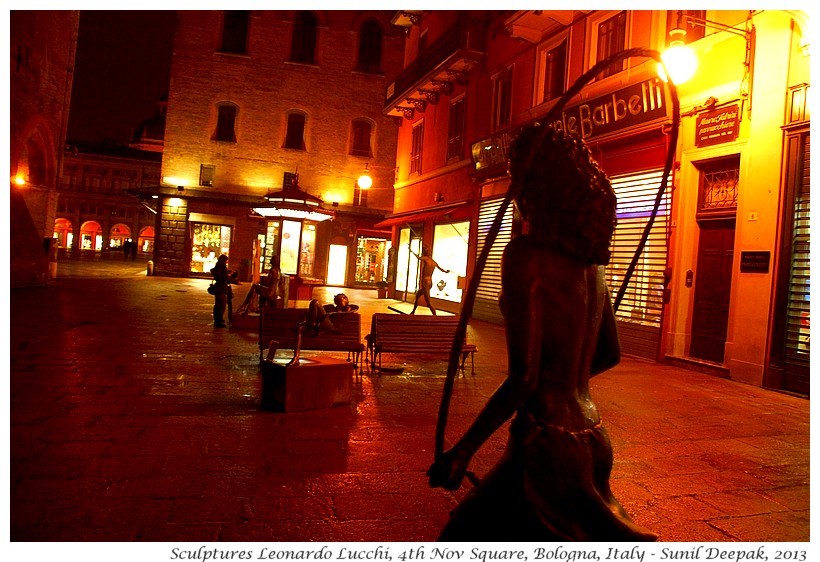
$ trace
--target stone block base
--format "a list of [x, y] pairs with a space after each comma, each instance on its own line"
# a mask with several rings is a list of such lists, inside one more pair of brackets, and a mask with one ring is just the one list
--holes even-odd
[[262, 361], [262, 409], [289, 412], [327, 408], [336, 405], [350, 404], [351, 398], [351, 381], [353, 376], [354, 364], [345, 361], [329, 358], [301, 358], [299, 366], [286, 366], [287, 360]]

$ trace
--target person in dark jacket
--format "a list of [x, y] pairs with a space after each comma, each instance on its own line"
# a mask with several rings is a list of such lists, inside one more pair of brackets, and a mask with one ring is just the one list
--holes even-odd
[[230, 321], [232, 315], [231, 306], [232, 292], [231, 283], [235, 283], [238, 273], [230, 271], [227, 266], [228, 260], [228, 256], [224, 254], [219, 256], [216, 266], [210, 270], [214, 280], [214, 295], [215, 303], [213, 308], [214, 326], [220, 328], [226, 327], [224, 316], [226, 308], [228, 309], [228, 320]]

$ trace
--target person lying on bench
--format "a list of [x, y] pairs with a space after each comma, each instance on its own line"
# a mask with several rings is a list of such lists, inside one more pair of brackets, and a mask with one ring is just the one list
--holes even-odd
[[322, 305], [318, 299], [312, 299], [309, 304], [307, 321], [305, 329], [308, 334], [315, 336], [319, 334], [320, 328], [330, 332], [338, 332], [339, 330], [333, 326], [332, 317], [337, 314], [342, 314], [354, 312], [359, 309], [358, 305], [353, 305], [349, 303], [349, 299], [343, 292], [334, 296], [334, 304]]

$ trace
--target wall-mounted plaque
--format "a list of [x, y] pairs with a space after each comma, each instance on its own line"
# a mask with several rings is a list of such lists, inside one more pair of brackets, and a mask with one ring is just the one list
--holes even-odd
[[770, 251], [742, 251], [741, 254], [740, 271], [743, 273], [769, 273], [770, 257]]
[[738, 104], [724, 107], [698, 115], [696, 125], [696, 135], [695, 144], [699, 147], [708, 146], [732, 141], [737, 139], [739, 131], [740, 111]]

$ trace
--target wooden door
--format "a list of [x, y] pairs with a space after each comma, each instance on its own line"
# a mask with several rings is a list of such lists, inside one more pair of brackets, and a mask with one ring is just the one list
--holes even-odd
[[730, 291], [731, 287], [735, 225], [734, 220], [711, 220], [699, 222], [700, 234], [698, 250], [697, 269], [695, 273], [695, 298], [693, 314], [690, 356], [717, 363], [723, 363], [728, 324]]

